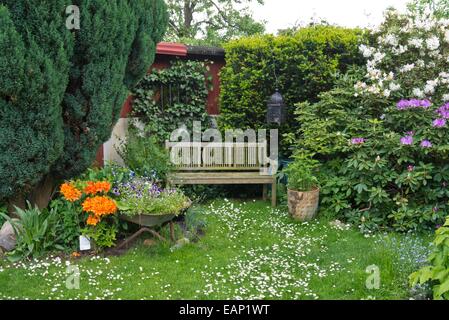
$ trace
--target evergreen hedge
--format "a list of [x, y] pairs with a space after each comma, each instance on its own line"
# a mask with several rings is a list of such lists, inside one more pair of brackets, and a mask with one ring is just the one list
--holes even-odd
[[[109, 139], [123, 104], [131, 89], [144, 75], [153, 61], [157, 42], [161, 40], [168, 21], [166, 6], [163, 0], [0, 0], [0, 86], [0, 187], [0, 199], [26, 197], [43, 181], [73, 177], [83, 172], [93, 163], [98, 148]], [[81, 30], [68, 30], [66, 26], [66, 7], [74, 4], [80, 8], [81, 20]]]
[[280, 131], [284, 136], [282, 145], [284, 149], [295, 143], [295, 137], [288, 132], [295, 132], [298, 125], [293, 114], [295, 104], [299, 102], [316, 102], [319, 94], [329, 90], [334, 86], [337, 73], [343, 73], [352, 65], [362, 65], [364, 61], [358, 50], [363, 34], [362, 30], [323, 25], [316, 25], [304, 28], [291, 35], [274, 36], [270, 35], [251, 37], [232, 41], [225, 46], [227, 64], [221, 74], [221, 111], [220, 124], [223, 129], [238, 128], [245, 129], [250, 128], [257, 129], [266, 127], [266, 103], [269, 97], [274, 93], [277, 84], [288, 107], [288, 124]]

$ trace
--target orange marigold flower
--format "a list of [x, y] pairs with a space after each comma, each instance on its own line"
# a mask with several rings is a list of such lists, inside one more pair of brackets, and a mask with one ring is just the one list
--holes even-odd
[[87, 187], [84, 190], [85, 193], [90, 195], [94, 195], [100, 193], [108, 193], [111, 189], [111, 185], [110, 183], [106, 181], [102, 182], [94, 182], [90, 181], [87, 183]]
[[60, 191], [61, 193], [67, 201], [74, 202], [80, 199], [82, 195], [81, 191], [80, 191], [70, 183], [65, 183], [61, 186]]
[[92, 215], [89, 215], [88, 219], [87, 220], [87, 225], [94, 226], [95, 226], [100, 222], [100, 218], [96, 216]]
[[97, 196], [95, 197], [89, 198], [84, 201], [83, 206], [83, 211], [93, 214], [99, 218], [106, 215], [110, 215], [116, 213], [117, 209], [117, 205], [116, 204], [113, 200], [108, 197], [101, 196]]

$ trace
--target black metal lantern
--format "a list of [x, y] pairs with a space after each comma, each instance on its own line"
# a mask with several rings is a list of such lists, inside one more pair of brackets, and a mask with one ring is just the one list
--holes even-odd
[[275, 124], [282, 125], [286, 120], [286, 108], [282, 95], [280, 94], [278, 89], [276, 89], [276, 92], [272, 95], [268, 101], [267, 106], [267, 123], [270, 124]]

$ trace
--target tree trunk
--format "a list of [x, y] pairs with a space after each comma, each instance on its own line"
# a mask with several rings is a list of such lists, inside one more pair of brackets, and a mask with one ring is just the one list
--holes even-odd
[[8, 208], [7, 208], [9, 216], [14, 217], [16, 217], [15, 210], [16, 212], [16, 207], [20, 208], [21, 209], [25, 209], [26, 207], [26, 199], [24, 195], [22, 194], [16, 194], [16, 195], [8, 200]]
[[28, 199], [33, 206], [37, 206], [40, 210], [41, 209], [47, 208], [56, 190], [57, 184], [56, 186], [56, 181], [52, 175], [47, 175], [29, 194]]
[[185, 0], [184, 5], [184, 26], [182, 31], [181, 32], [181, 38], [184, 37], [191, 37], [192, 35], [192, 27], [194, 8], [194, 4], [191, 3], [191, 1]]
[[32, 206], [36, 206], [41, 210], [48, 207], [49, 204], [54, 195], [57, 185], [56, 180], [52, 175], [48, 175], [39, 183], [38, 183], [30, 193], [26, 195], [22, 194], [17, 194], [13, 197], [8, 200], [8, 214], [12, 217], [16, 216], [15, 212], [17, 207], [21, 209], [27, 209], [27, 201], [29, 201]]

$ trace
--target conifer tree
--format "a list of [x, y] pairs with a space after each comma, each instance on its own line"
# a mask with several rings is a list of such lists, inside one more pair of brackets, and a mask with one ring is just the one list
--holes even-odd
[[[156, 45], [164, 34], [168, 18], [164, 0], [0, 0], [0, 182], [0, 198], [22, 206], [26, 198], [44, 207], [57, 180], [77, 176], [92, 165], [98, 148], [110, 138], [112, 130], [119, 117], [121, 108], [129, 92], [145, 74], [154, 60]], [[76, 5], [80, 11], [80, 30], [69, 30], [66, 25], [66, 8], [70, 5]]]

